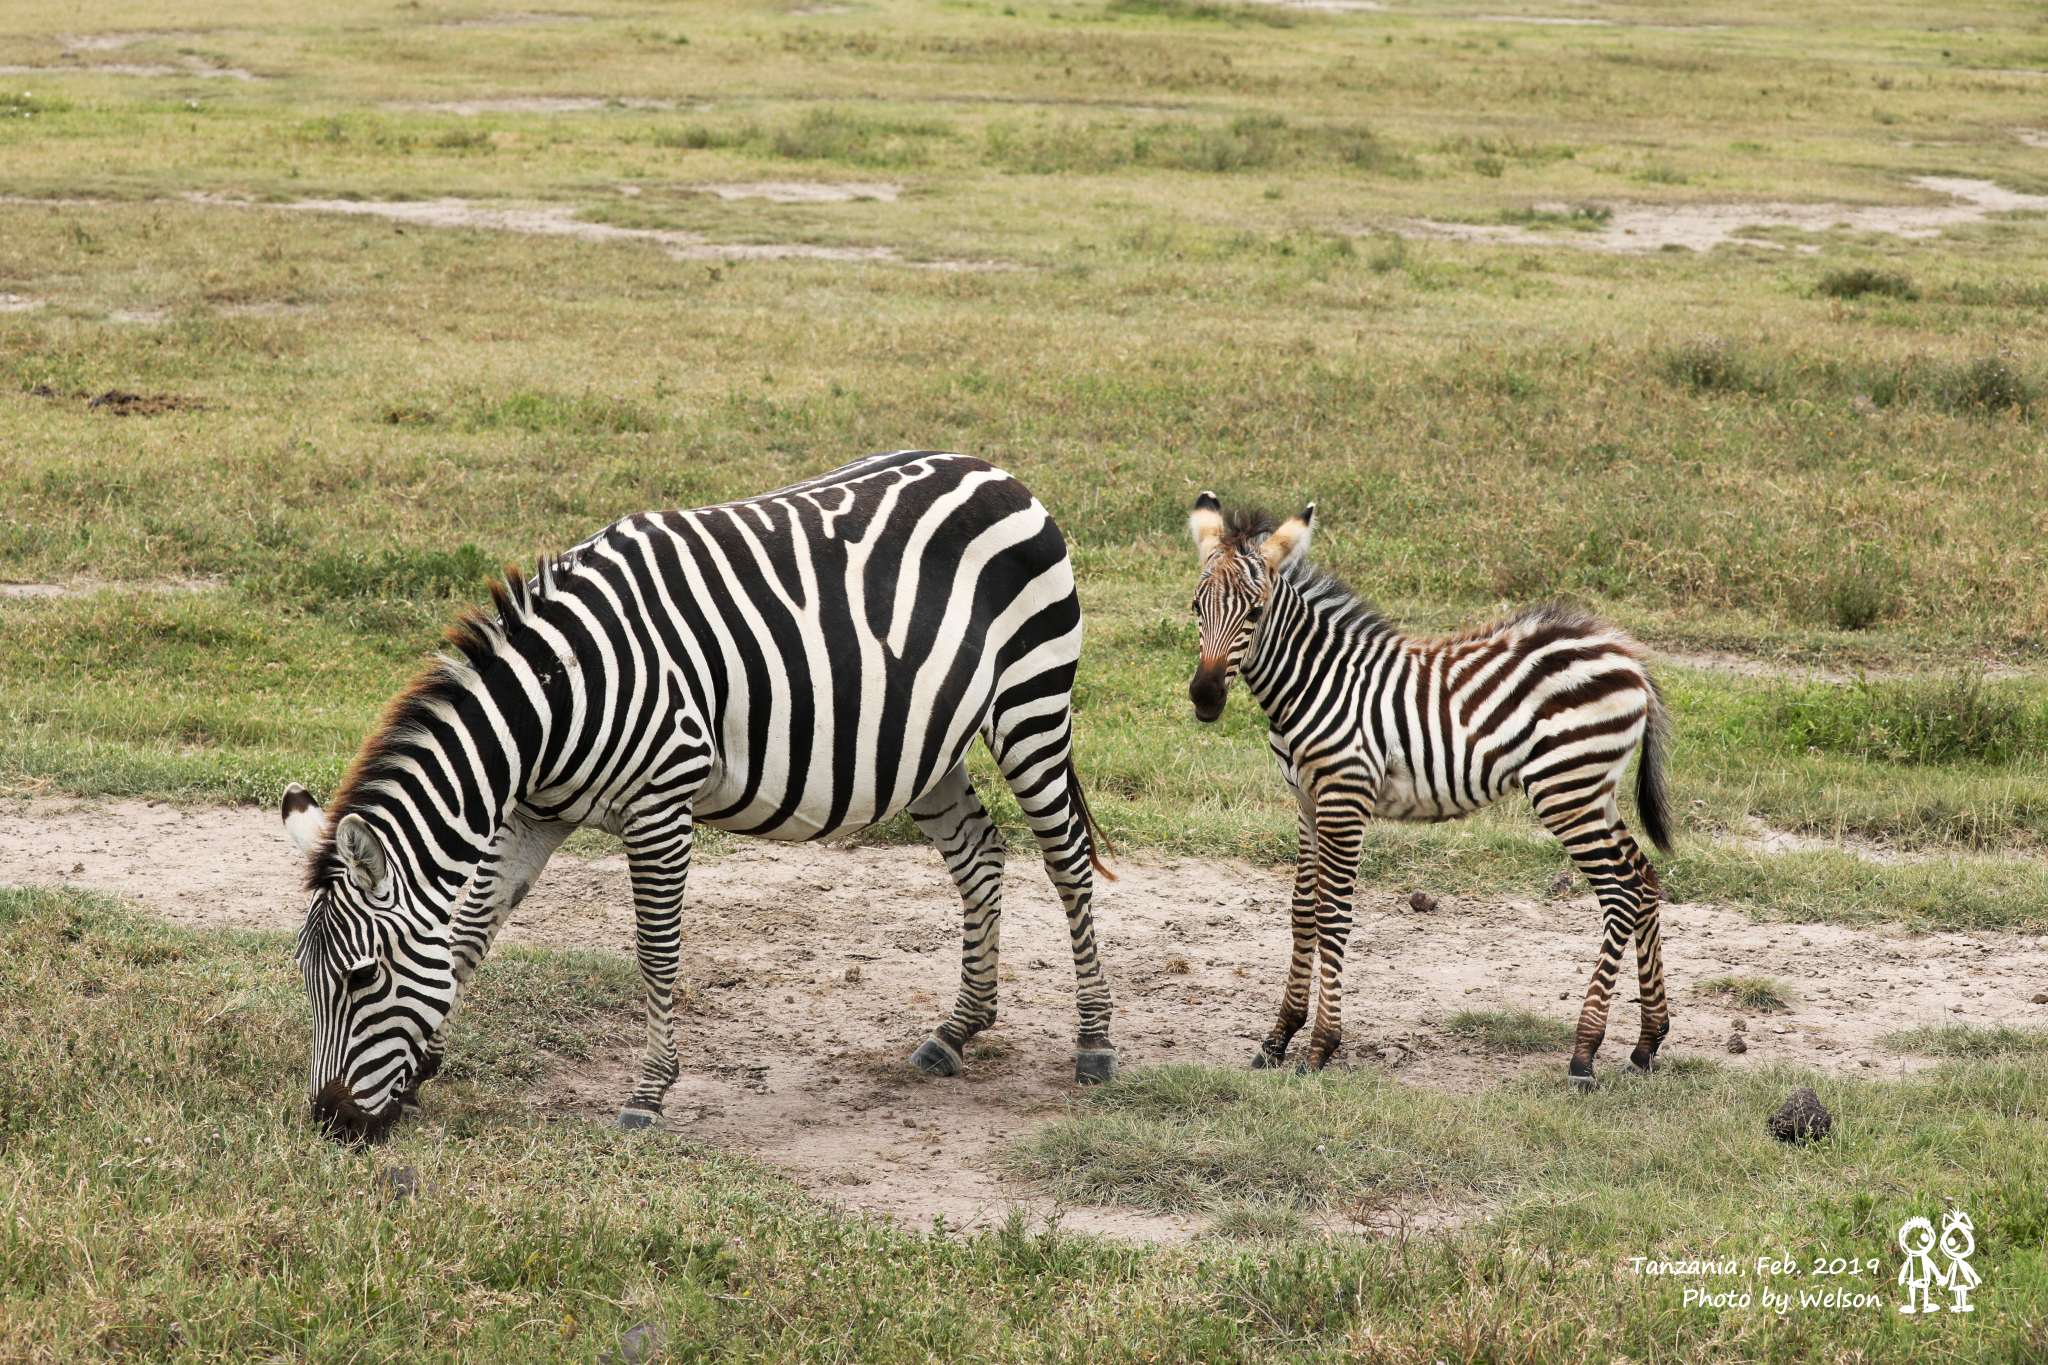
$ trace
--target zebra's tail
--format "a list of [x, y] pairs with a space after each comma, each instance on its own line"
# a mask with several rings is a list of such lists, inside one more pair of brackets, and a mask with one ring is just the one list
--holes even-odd
[[1089, 838], [1088, 858], [1095, 871], [1107, 880], [1114, 882], [1118, 880], [1098, 855], [1098, 850], [1110, 857], [1115, 857], [1114, 849], [1095, 821], [1077, 772], [1071, 749], [1066, 764], [1066, 777], [1070, 794]]
[[1649, 708], [1636, 779], [1636, 804], [1643, 831], [1658, 849], [1667, 854], [1672, 852], [1671, 822], [1663, 768], [1664, 749], [1669, 738], [1669, 718], [1655, 683], [1651, 680], [1649, 690]]

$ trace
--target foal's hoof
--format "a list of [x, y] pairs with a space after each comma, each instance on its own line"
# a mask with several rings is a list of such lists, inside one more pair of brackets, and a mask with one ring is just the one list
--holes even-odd
[[647, 1129], [656, 1126], [659, 1117], [656, 1113], [641, 1109], [628, 1107], [621, 1110], [616, 1122], [616, 1127], [623, 1131], [631, 1131]]
[[1580, 1062], [1575, 1060], [1569, 1064], [1567, 1080], [1568, 1085], [1574, 1093], [1586, 1093], [1594, 1089], [1596, 1084], [1594, 1072], [1590, 1062]]
[[1633, 1054], [1628, 1061], [1629, 1070], [1636, 1075], [1647, 1076], [1652, 1075], [1654, 1061], [1653, 1057], [1645, 1057], [1639, 1061]]
[[909, 1058], [910, 1063], [929, 1074], [941, 1077], [957, 1076], [963, 1068], [963, 1061], [959, 1054], [937, 1037], [928, 1038]]
[[1114, 1079], [1117, 1071], [1116, 1052], [1112, 1049], [1089, 1049], [1076, 1052], [1075, 1062], [1075, 1078], [1078, 1084], [1102, 1084]]
[[1253, 1058], [1251, 1065], [1252, 1069], [1278, 1069], [1284, 1064], [1285, 1056], [1284, 1052], [1276, 1052], [1263, 1044]]

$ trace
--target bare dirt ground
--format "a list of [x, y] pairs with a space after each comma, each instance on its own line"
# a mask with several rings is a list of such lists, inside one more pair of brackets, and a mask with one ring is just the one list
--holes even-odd
[[[839, 1205], [922, 1224], [941, 1214], [955, 1228], [1000, 1219], [1014, 1202], [1050, 1210], [1001, 1177], [994, 1158], [1021, 1130], [1056, 1113], [1072, 1095], [1073, 986], [1063, 915], [1036, 859], [1011, 855], [999, 1025], [977, 1045], [963, 1078], [933, 1082], [901, 1061], [951, 1004], [957, 980], [957, 898], [935, 854], [923, 847], [742, 844], [694, 869], [685, 924], [692, 1009], [682, 1020], [683, 1075], [668, 1098], [669, 1128], [765, 1159]], [[2048, 942], [2018, 935], [1925, 934], [1762, 923], [1708, 904], [1666, 906], [1666, 956], [1675, 1017], [1665, 1056], [1709, 1055], [1738, 1067], [1784, 1061], [1849, 1075], [1896, 1075], [1928, 1063], [1881, 1050], [1880, 1036], [1928, 1022], [2047, 1024]], [[1572, 1021], [1597, 944], [1597, 911], [1590, 895], [1529, 902], [1440, 901], [1427, 915], [1408, 908], [1405, 887], [1362, 892], [1349, 957], [1346, 1043], [1338, 1065], [1388, 1068], [1404, 1083], [1472, 1093], [1528, 1072], [1562, 1077], [1564, 1056], [1493, 1056], [1444, 1030], [1457, 1010], [1523, 1007]], [[1225, 861], [1124, 859], [1098, 899], [1098, 924], [1116, 1003], [1116, 1040], [1125, 1069], [1181, 1062], [1244, 1067], [1269, 1023], [1285, 971], [1289, 882], [1283, 872]], [[272, 811], [39, 800], [0, 808], [0, 884], [72, 884], [116, 893], [173, 923], [294, 930], [303, 914], [301, 864]], [[504, 942], [626, 953], [632, 916], [624, 857], [559, 855], [515, 916]], [[608, 1121], [630, 1087], [638, 1039], [622, 1022], [586, 1064], [560, 1067], [532, 1102], [546, 1112]], [[1725, 1053], [1735, 1012], [1697, 987], [1714, 976], [1771, 974], [1798, 991], [1790, 1012], [1747, 1020], [1748, 1053]], [[1200, 1221], [1077, 1208], [1064, 1214], [1072, 1228], [1164, 1240], [1199, 1232]], [[1633, 1037], [1633, 1008], [1618, 1004], [1602, 1069], [1618, 1068]]]
[[[1681, 247], [1704, 252], [1726, 242], [1746, 241], [1751, 245], [1774, 247], [1781, 245], [1744, 236], [1748, 230], [1781, 228], [1820, 233], [1836, 229], [1889, 233], [1905, 238], [1932, 237], [1951, 225], [1982, 221], [1991, 213], [2048, 208], [2048, 197], [2007, 190], [1988, 180], [1923, 176], [1913, 178], [1914, 186], [1948, 201], [1913, 205], [1802, 204], [1782, 202], [1649, 204], [1609, 203], [1610, 216], [1597, 231], [1542, 234], [1520, 226], [1464, 224], [1419, 219], [1403, 228], [1404, 236], [1496, 243], [1566, 245], [1588, 249], [1634, 253]], [[1533, 206], [1564, 213], [1566, 204]], [[1555, 20], [1538, 22], [1602, 22]], [[1818, 250], [1809, 243], [1800, 250]]]

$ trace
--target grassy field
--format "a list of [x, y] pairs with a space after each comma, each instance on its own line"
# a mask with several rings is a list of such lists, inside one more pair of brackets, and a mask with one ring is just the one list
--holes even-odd
[[[476, 3], [145, 6], [16, 0], [0, 30], [0, 580], [65, 590], [0, 598], [0, 792], [270, 803], [289, 779], [330, 788], [368, 724], [494, 567], [567, 545], [620, 514], [745, 494], [898, 445], [961, 448], [1017, 471], [1069, 533], [1091, 622], [1080, 693], [1082, 767], [1111, 835], [1137, 850], [1288, 858], [1294, 821], [1243, 697], [1213, 730], [1188, 716], [1193, 493], [1319, 507], [1317, 554], [1404, 623], [1433, 632], [1548, 597], [1602, 611], [1678, 659], [1659, 672], [1678, 724], [1670, 778], [1687, 837], [1663, 869], [1669, 891], [1780, 918], [2048, 930], [2047, 358], [2048, 217], [2023, 206], [1909, 237], [1844, 225], [1756, 226], [1708, 252], [1593, 250], [1628, 213], [1775, 201], [1914, 210], [1953, 204], [1919, 176], [2048, 195], [2048, 29], [2037, 6], [1543, 4], [1338, 11], [1186, 0], [660, 5], [594, 0], [519, 14]], [[1349, 1076], [1308, 1083], [1163, 1073], [1112, 1089], [1033, 1141], [1019, 1185], [1150, 1207], [1188, 1199], [1247, 1240], [1141, 1252], [1035, 1230], [931, 1240], [832, 1219], [745, 1163], [652, 1139], [528, 1125], [515, 1097], [623, 995], [613, 964], [501, 955], [434, 1120], [367, 1158], [322, 1147], [298, 1119], [303, 1020], [279, 942], [167, 934], [57, 892], [7, 892], [0, 1162], [9, 1174], [0, 1359], [165, 1359], [592, 1358], [637, 1321], [661, 1321], [702, 1359], [2044, 1360], [2039, 1039], [1936, 1032], [1895, 1043], [1946, 1060], [1923, 1080], [1822, 1088], [1844, 1136], [1813, 1153], [1777, 1151], [1759, 1121], [1795, 1077], [1696, 1070], [1571, 1106], [1538, 1088], [1456, 1101]], [[1895, 1318], [1707, 1314], [1625, 1263], [1691, 1249], [1883, 1256], [1891, 1227], [1946, 1195], [1977, 1216], [1997, 1310], [1914, 1333]], [[1512, 805], [1461, 826], [1373, 831], [1364, 879], [1463, 893], [1541, 895], [1563, 858]], [[1449, 1229], [1359, 1246], [1322, 1243], [1318, 1220], [1434, 1202], [1465, 1212]], [[843, 202], [725, 199], [704, 185], [848, 184]], [[376, 1171], [407, 1163], [431, 1193], [380, 1203]], [[1471, 1020], [1489, 1046], [1523, 1046], [1515, 1020]], [[546, 234], [474, 227], [507, 207]]]
[[[1302, 1079], [1168, 1067], [1110, 1087], [1017, 1149], [1015, 1185], [1084, 1201], [1213, 1213], [1216, 1235], [1184, 1246], [1146, 1248], [1084, 1238], [1020, 1219], [991, 1232], [918, 1234], [826, 1213], [762, 1167], [659, 1134], [624, 1135], [583, 1123], [536, 1124], [518, 1102], [537, 1046], [567, 1048], [592, 1017], [623, 1015], [633, 997], [623, 962], [537, 952], [493, 960], [455, 1046], [467, 1066], [432, 1096], [432, 1115], [371, 1152], [337, 1148], [303, 1122], [304, 1008], [285, 938], [169, 930], [82, 892], [0, 891], [0, 1228], [0, 1359], [15, 1361], [613, 1360], [622, 1336], [650, 1322], [667, 1334], [670, 1361], [1186, 1361], [2039, 1360], [2048, 1349], [2043, 1072], [2010, 1043], [1907, 1083], [1819, 1083], [1838, 1127], [1827, 1145], [1788, 1151], [1760, 1123], [1797, 1075], [1724, 1072], [1707, 1061], [1581, 1099], [1543, 1083], [1460, 1100], [1357, 1072]], [[1922, 1324], [1892, 1311], [1893, 1229], [1948, 1199], [1973, 1214], [1981, 1287], [1974, 1317]], [[1830, 1312], [1698, 1306], [1683, 1293], [1699, 1288], [1878, 1294], [1882, 1306]], [[1719, 1279], [1640, 1275], [1635, 1260], [1738, 1260], [1746, 1271]], [[1882, 1273], [1814, 1277], [1814, 1258], [1882, 1262]], [[1389, 1229], [1374, 1240], [1319, 1232], [1355, 1219]]]

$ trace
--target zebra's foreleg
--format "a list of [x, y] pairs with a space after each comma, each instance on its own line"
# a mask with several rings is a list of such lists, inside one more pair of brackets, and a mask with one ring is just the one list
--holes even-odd
[[1341, 1044], [1344, 954], [1352, 921], [1351, 909], [1366, 813], [1340, 793], [1323, 793], [1316, 818], [1316, 898], [1314, 908], [1319, 970], [1317, 1009], [1310, 1044], [1297, 1069], [1304, 1073], [1322, 1069]]
[[1251, 1062], [1254, 1069], [1281, 1067], [1293, 1037], [1306, 1020], [1317, 948], [1315, 826], [1311, 809], [1305, 803], [1298, 815], [1298, 857], [1292, 899], [1292, 944], [1288, 973], [1276, 1022]]
[[1626, 844], [1638, 876], [1634, 889], [1639, 905], [1636, 934], [1641, 1022], [1641, 1034], [1629, 1060], [1632, 1068], [1647, 1074], [1669, 1029], [1669, 1014], [1661, 958], [1660, 887], [1654, 870], [1625, 829], [1620, 829], [1620, 839]]
[[458, 982], [455, 999], [441, 1025], [425, 1042], [422, 1061], [409, 1086], [399, 1097], [402, 1112], [416, 1116], [423, 1111], [417, 1094], [421, 1086], [436, 1075], [443, 1065], [453, 1022], [460, 1010], [463, 987]]
[[929, 1073], [948, 1077], [959, 1073], [966, 1044], [973, 1035], [993, 1025], [997, 1016], [997, 977], [1004, 858], [1002, 836], [974, 790], [962, 762], [908, 809], [913, 819], [937, 847], [959, 891], [963, 906], [961, 987], [951, 1016], [911, 1055], [911, 1062]]
[[674, 992], [680, 960], [680, 913], [694, 839], [694, 826], [690, 812], [669, 808], [630, 817], [623, 831], [634, 889], [636, 922], [635, 951], [644, 986], [647, 1038], [638, 1082], [618, 1117], [618, 1127], [630, 1129], [654, 1126], [662, 1110], [664, 1096], [680, 1072], [674, 1037]]

